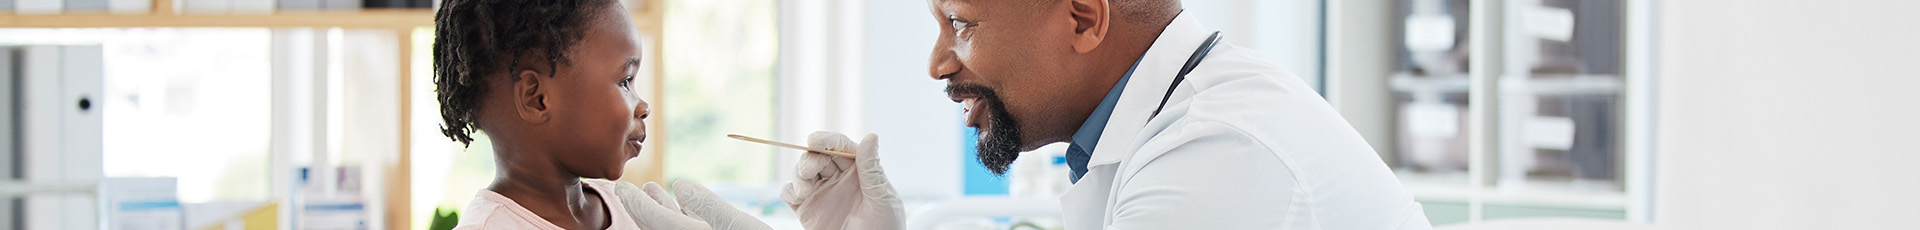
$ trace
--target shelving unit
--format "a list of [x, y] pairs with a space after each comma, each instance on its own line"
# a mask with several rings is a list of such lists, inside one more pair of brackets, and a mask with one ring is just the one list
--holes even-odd
[[[396, 160], [386, 170], [383, 196], [385, 203], [385, 220], [385, 229], [411, 229], [411, 166], [411, 130], [412, 102], [407, 95], [413, 95], [410, 79], [430, 76], [413, 76], [413, 29], [434, 27], [434, 9], [385, 9], [284, 11], [269, 13], [187, 14], [173, 9], [173, 0], [155, 0], [149, 14], [122, 14], [102, 12], [74, 12], [55, 14], [17, 14], [13, 12], [0, 12], [0, 28], [107, 28], [186, 27], [275, 28], [325, 28], [390, 29], [397, 35], [399, 64], [398, 94], [399, 114], [395, 114], [399, 124], [396, 128], [400, 138]], [[663, 46], [662, 37], [665, 2], [661, 0], [629, 0], [624, 1], [641, 36], [646, 37], [644, 68], [651, 69], [650, 97], [655, 99], [663, 97], [663, 80], [662, 55], [658, 48]], [[43, 183], [0, 181], [0, 195], [55, 192], [89, 192], [98, 187], [98, 183]], [[664, 159], [660, 151], [663, 145], [656, 142], [649, 145], [639, 164], [629, 165], [625, 180], [644, 181], [660, 181], [664, 179], [661, 163]], [[646, 120], [650, 136], [664, 136], [664, 118], [658, 113]], [[275, 164], [270, 170], [293, 172], [289, 165]], [[661, 100], [651, 102], [655, 108], [661, 107]], [[291, 184], [274, 182], [272, 186], [291, 186]]]
[[101, 12], [57, 14], [24, 14], [0, 13], [0, 27], [9, 28], [104, 28], [147, 27], [268, 27], [272, 28], [301, 27], [384, 28], [407, 29], [433, 26], [433, 11], [426, 9], [370, 9], [344, 12], [324, 11], [299, 11], [268, 14], [112, 14]]
[[[1427, 214], [1439, 224], [1462, 223], [1505, 218], [1544, 216], [1579, 216], [1649, 222], [1652, 216], [1652, 97], [1651, 68], [1654, 0], [1618, 0], [1619, 5], [1574, 12], [1564, 4], [1616, 4], [1588, 1], [1489, 0], [1329, 1], [1328, 98], [1381, 153], [1416, 199], [1429, 204]], [[1583, 140], [1582, 153], [1610, 152], [1603, 161], [1588, 157], [1576, 167], [1570, 154], [1574, 137], [1612, 136], [1613, 140]], [[1611, 48], [1601, 52], [1573, 51], [1573, 59], [1564, 58], [1572, 41], [1609, 41], [1618, 41], [1612, 45], [1585, 43], [1576, 49]], [[1570, 110], [1575, 99], [1584, 102], [1581, 113]], [[1575, 121], [1573, 114], [1605, 119]], [[1543, 12], [1541, 6], [1562, 9], [1557, 12]], [[1593, 150], [1592, 145], [1604, 145], [1611, 150]], [[1579, 171], [1583, 169], [1612, 169], [1605, 172]], [[1558, 43], [1535, 43], [1540, 38]], [[1615, 61], [1596, 64], [1585, 60]]]

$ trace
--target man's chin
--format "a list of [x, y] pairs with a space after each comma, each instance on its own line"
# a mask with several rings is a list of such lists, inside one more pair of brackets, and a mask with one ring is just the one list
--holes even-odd
[[981, 164], [994, 174], [1003, 175], [1015, 159], [1019, 156], [1020, 152], [1029, 151], [1021, 142], [1017, 130], [997, 129], [982, 130], [976, 146], [976, 154]]

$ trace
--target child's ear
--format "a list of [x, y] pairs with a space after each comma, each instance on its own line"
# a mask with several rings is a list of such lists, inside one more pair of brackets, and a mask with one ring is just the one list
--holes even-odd
[[549, 114], [547, 113], [546, 96], [541, 84], [544, 79], [538, 72], [531, 70], [523, 70], [515, 74], [516, 81], [512, 83], [512, 89], [514, 97], [514, 109], [518, 113], [520, 118], [526, 121], [534, 123], [542, 123], [548, 120]]

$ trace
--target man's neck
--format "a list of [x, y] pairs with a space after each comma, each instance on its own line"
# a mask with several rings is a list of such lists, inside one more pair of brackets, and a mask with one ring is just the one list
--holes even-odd
[[[1117, 84], [1121, 78], [1141, 60], [1167, 26], [1173, 22], [1170, 18], [1165, 21], [1154, 23], [1129, 23], [1124, 20], [1116, 20], [1108, 37], [1108, 44], [1112, 47], [1103, 53], [1096, 54], [1097, 62], [1093, 67], [1094, 71], [1088, 71], [1094, 78], [1099, 79], [1098, 85], [1103, 85], [1115, 87], [1126, 87]], [[1084, 93], [1091, 95], [1097, 95], [1093, 101], [1098, 102], [1111, 88], [1102, 87], [1095, 89]]]
[[1171, 24], [1171, 19], [1165, 22], [1150, 24], [1130, 24], [1118, 22], [1112, 26], [1107, 40], [1093, 52], [1083, 72], [1088, 75], [1080, 76], [1091, 80], [1089, 84], [1103, 87], [1086, 87], [1075, 90], [1076, 96], [1066, 102], [1072, 106], [1085, 106], [1070, 108], [1082, 119], [1068, 127], [1063, 127], [1064, 132], [1046, 135], [1043, 140], [1049, 143], [1060, 142], [1070, 142], [1081, 126], [1086, 124], [1086, 118], [1091, 118], [1092, 114], [1113, 89], [1126, 86], [1119, 84], [1121, 80], [1133, 66], [1140, 61], [1167, 25]]
[[[1168, 18], [1167, 20], [1154, 23], [1128, 23], [1123, 20], [1117, 20], [1109, 37], [1111, 44], [1115, 46], [1110, 53], [1102, 54], [1098, 72], [1107, 82], [1116, 82], [1144, 56], [1158, 38], [1172, 22], [1173, 18]], [[1100, 93], [1106, 93], [1103, 89]]]

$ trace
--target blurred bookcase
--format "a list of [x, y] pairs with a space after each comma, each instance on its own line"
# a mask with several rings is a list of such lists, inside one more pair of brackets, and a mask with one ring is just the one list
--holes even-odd
[[1328, 98], [1378, 150], [1436, 225], [1514, 218], [1557, 217], [1615, 219], [1646, 224], [1652, 217], [1654, 109], [1653, 42], [1650, 35], [1658, 31], [1651, 15], [1658, 2], [1647, 0], [1381, 0], [1377, 1], [1329, 1]]
[[[431, 78], [431, 76], [416, 76], [415, 66], [429, 66], [417, 62], [431, 58], [415, 58], [415, 29], [431, 29], [438, 1], [247, 0], [0, 0], [0, 28], [153, 28], [158, 27], [297, 28], [330, 28], [392, 30], [399, 47], [394, 54], [400, 62], [396, 82], [399, 92], [395, 92], [399, 113], [394, 115], [399, 124], [393, 129], [402, 137], [395, 152], [397, 161], [386, 165], [382, 194], [384, 217], [384, 225], [375, 229], [412, 229], [411, 186], [411, 149], [414, 113], [435, 113], [435, 111], [415, 111], [410, 95], [429, 92], [413, 92], [420, 81], [415, 78]], [[655, 108], [661, 107], [663, 91], [661, 48], [665, 0], [622, 0], [643, 39], [645, 81], [639, 83]], [[640, 158], [628, 166], [623, 181], [662, 181], [663, 143], [651, 141]], [[31, 183], [8, 183], [8, 190], [19, 192], [48, 191], [77, 191], [96, 186], [90, 182], [35, 182]], [[665, 123], [662, 114], [656, 113], [647, 121], [649, 136], [664, 137]], [[292, 173], [297, 170], [286, 164], [274, 164], [269, 170]], [[273, 194], [280, 203], [287, 203], [287, 195]], [[271, 157], [284, 158], [284, 152], [275, 151]], [[292, 184], [275, 182], [271, 186], [284, 187]], [[289, 223], [288, 215], [282, 215], [280, 223]], [[287, 191], [295, 188], [275, 188], [271, 191]]]

